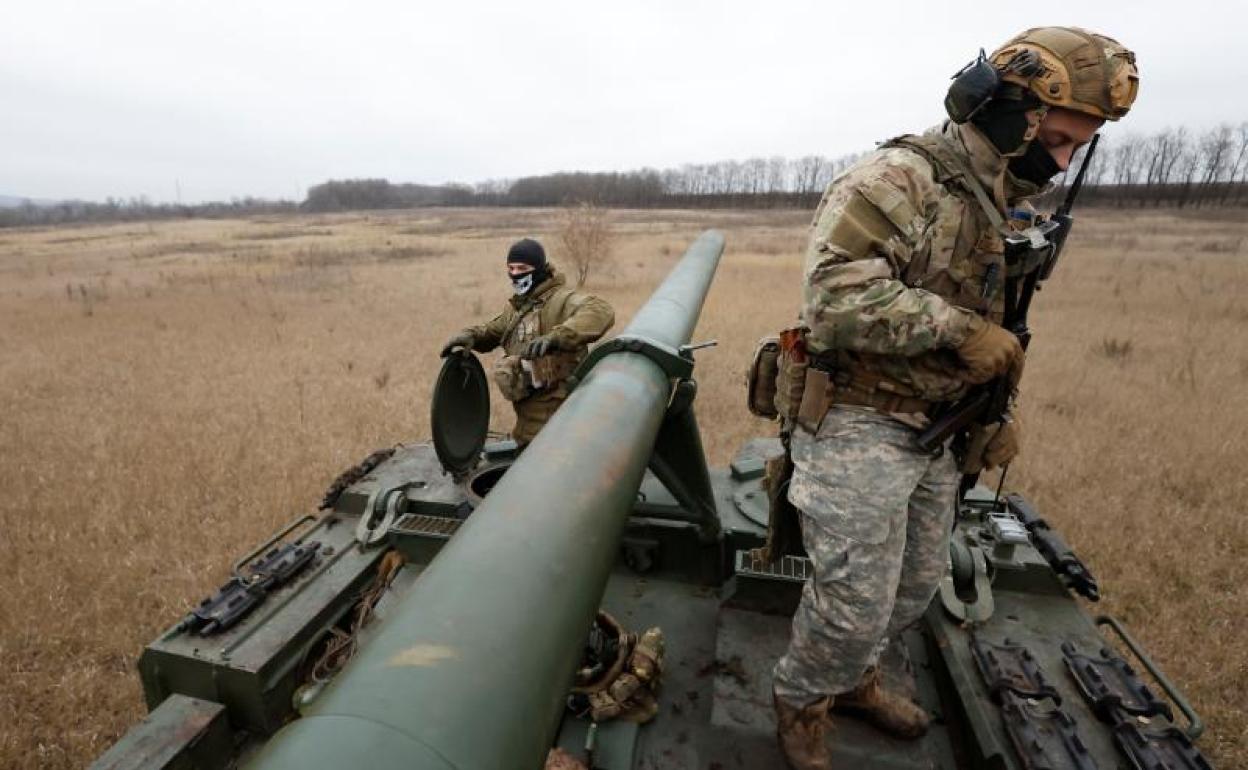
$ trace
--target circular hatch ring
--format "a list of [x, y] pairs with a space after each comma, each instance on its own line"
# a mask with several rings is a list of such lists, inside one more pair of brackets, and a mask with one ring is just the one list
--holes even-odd
[[431, 398], [431, 430], [435, 451], [444, 469], [457, 477], [469, 472], [478, 463], [487, 436], [490, 416], [489, 383], [483, 368], [476, 356], [467, 352], [447, 356], [438, 375]]

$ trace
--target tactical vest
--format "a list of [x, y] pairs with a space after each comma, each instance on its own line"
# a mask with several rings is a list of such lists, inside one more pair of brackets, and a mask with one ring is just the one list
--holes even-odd
[[501, 345], [507, 355], [520, 355], [529, 342], [545, 333], [562, 321], [568, 302], [575, 293], [575, 289], [565, 286], [552, 289], [545, 297], [528, 303], [522, 308], [516, 310], [516, 315], [502, 335]]
[[[933, 135], [905, 135], [884, 143], [881, 148], [902, 148], [918, 154], [932, 166], [934, 180], [950, 194], [941, 197], [933, 211], [924, 212], [926, 223], [916, 239], [911, 257], [898, 278], [909, 287], [926, 290], [998, 324], [1003, 320], [1005, 304], [1003, 288], [1006, 270], [1002, 234], [1007, 227], [1002, 216], [958, 152], [944, 137]], [[952, 349], [939, 349], [911, 357], [840, 350], [819, 356], [831, 379], [828, 386], [827, 402], [870, 406], [890, 413], [925, 411], [935, 402], [955, 400], [966, 393], [961, 363]]]
[[527, 363], [532, 369], [526, 373], [520, 359], [529, 343], [563, 321], [566, 316], [567, 304], [576, 293], [575, 289], [559, 285], [540, 298], [536, 298], [515, 310], [516, 314], [502, 335], [501, 345], [506, 355], [495, 365], [495, 379], [505, 397], [512, 401], [520, 401], [535, 395], [566, 397], [566, 390], [562, 385], [588, 353], [588, 347], [583, 345], [572, 351], [558, 350]]
[[963, 159], [943, 136], [932, 135], [905, 135], [890, 140], [881, 147], [901, 147], [917, 153], [932, 166], [935, 180], [953, 195], [941, 202], [901, 278], [906, 285], [930, 291], [959, 306], [972, 310], [997, 323], [1001, 322], [1004, 309], [1002, 291], [1006, 270], [1002, 233], [1007, 227], [1001, 214]]

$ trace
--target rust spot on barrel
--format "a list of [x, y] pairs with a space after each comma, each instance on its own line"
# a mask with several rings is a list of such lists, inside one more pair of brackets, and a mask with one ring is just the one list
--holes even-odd
[[445, 645], [423, 644], [417, 644], [399, 651], [388, 660], [387, 666], [396, 667], [426, 667], [435, 665], [444, 661], [458, 659], [459, 655], [455, 649]]

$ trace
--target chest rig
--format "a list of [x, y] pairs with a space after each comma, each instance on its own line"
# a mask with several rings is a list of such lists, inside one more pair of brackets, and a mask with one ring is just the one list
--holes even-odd
[[918, 154], [932, 166], [935, 181], [951, 193], [930, 213], [922, 238], [901, 277], [905, 285], [930, 291], [957, 305], [1000, 323], [1004, 312], [1002, 289], [1007, 273], [1004, 239], [1012, 232], [985, 189], [947, 139], [929, 135], [906, 135], [887, 141], [882, 147], [902, 147]]
[[567, 303], [574, 291], [561, 285], [540, 296], [529, 299], [515, 309], [515, 315], [503, 333], [501, 343], [506, 353], [510, 355], [520, 355], [528, 343], [545, 333], [553, 326], [558, 324], [563, 317]]

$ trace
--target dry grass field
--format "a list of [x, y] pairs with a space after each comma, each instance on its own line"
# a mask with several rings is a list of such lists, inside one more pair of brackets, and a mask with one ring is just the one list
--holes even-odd
[[[224, 580], [230, 561], [294, 515], [313, 509], [330, 478], [375, 448], [426, 438], [428, 397], [442, 340], [456, 328], [497, 311], [509, 291], [501, 266], [506, 243], [526, 233], [554, 242], [555, 212], [430, 210], [385, 214], [132, 224], [0, 232], [0, 767], [83, 767], [143, 713], [134, 663], [141, 646]], [[1248, 522], [1248, 227], [1242, 212], [1220, 216], [1094, 212], [1085, 214], [1058, 274], [1037, 300], [1034, 344], [1022, 398], [1027, 448], [1008, 482], [1033, 498], [1102, 580], [1106, 608], [1130, 625], [1211, 723], [1202, 745], [1220, 768], [1248, 767]], [[700, 229], [713, 225], [727, 232], [728, 249], [696, 335], [721, 344], [699, 354], [700, 416], [712, 462], [725, 463], [740, 440], [769, 429], [744, 411], [742, 371], [755, 340], [794, 317], [806, 212], [613, 212], [616, 254], [590, 278], [590, 287], [611, 299], [623, 324]], [[499, 407], [494, 425], [505, 431], [509, 417]]]

